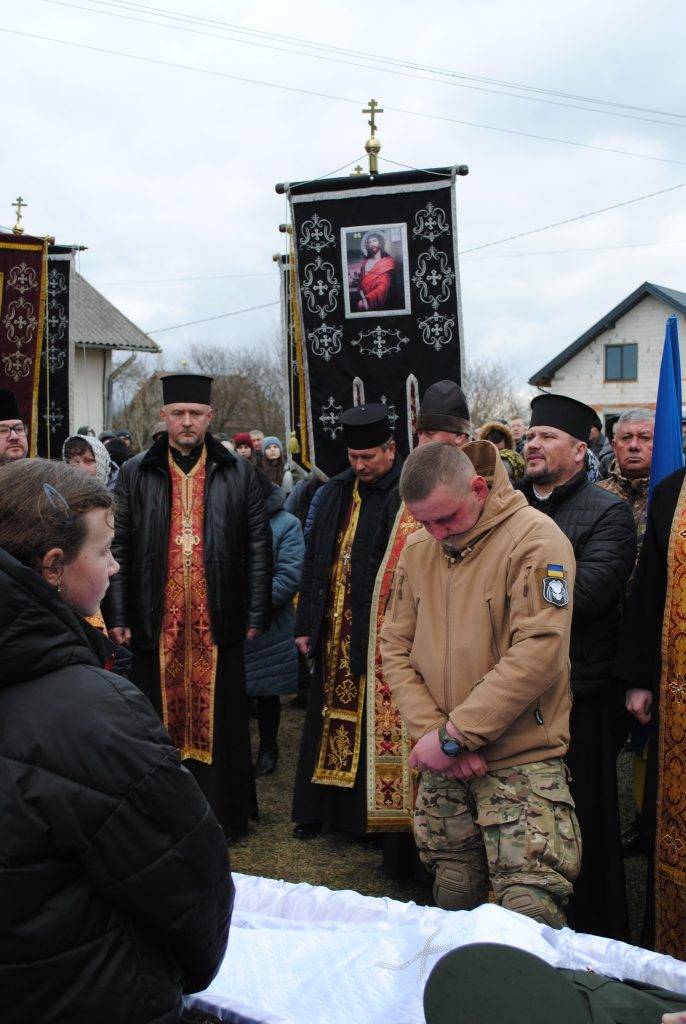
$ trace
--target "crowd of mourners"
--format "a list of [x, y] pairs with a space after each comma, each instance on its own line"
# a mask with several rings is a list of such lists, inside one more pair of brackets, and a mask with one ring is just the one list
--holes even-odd
[[[683, 706], [680, 543], [686, 535], [683, 468], [651, 486], [654, 409], [622, 411], [607, 437], [597, 412], [573, 398], [541, 393], [524, 415], [473, 425], [464, 391], [453, 381], [438, 381], [422, 395], [413, 450], [403, 461], [384, 404], [354, 405], [340, 417], [340, 472], [330, 478], [296, 464], [287, 444], [254, 428], [230, 435], [212, 430], [211, 377], [172, 373], [162, 377], [163, 407], [145, 449], [135, 452], [130, 432], [81, 429], [64, 442], [61, 462], [29, 457], [27, 433], [14, 394], [0, 391], [0, 1020], [12, 1022], [169, 1022], [188, 1019], [182, 995], [207, 988], [225, 954], [233, 904], [228, 848], [259, 825], [257, 778], [278, 771], [281, 699], [305, 710], [292, 805], [293, 843], [329, 833], [369, 834], [370, 792], [395, 824], [382, 832], [382, 873], [430, 881], [437, 907], [468, 911], [489, 900], [546, 925], [629, 941], [623, 857], [640, 852], [650, 856], [642, 945], [686, 958], [684, 772], [673, 767], [685, 737], [667, 729], [673, 704]], [[634, 752], [636, 819], [621, 835], [616, 758], [627, 745]], [[379, 764], [391, 751], [410, 785], [411, 806]], [[387, 711], [378, 736], [371, 736], [377, 700]], [[250, 717], [258, 719], [259, 748], [251, 750]]]

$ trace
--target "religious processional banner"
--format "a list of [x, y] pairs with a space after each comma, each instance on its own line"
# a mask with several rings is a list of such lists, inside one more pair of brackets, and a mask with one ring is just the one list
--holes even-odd
[[74, 358], [74, 347], [70, 337], [71, 310], [70, 305], [74, 250], [67, 246], [50, 245], [48, 252], [47, 299], [38, 396], [37, 454], [48, 459], [61, 459], [63, 443], [70, 434], [73, 397], [72, 379]]
[[46, 239], [0, 232], [0, 388], [12, 391], [16, 398], [22, 418], [27, 428], [30, 456], [36, 456], [39, 425], [38, 399], [46, 304], [48, 244]]
[[315, 465], [329, 476], [341, 471], [346, 464], [341, 415], [351, 405], [382, 401], [387, 407], [396, 440], [404, 457], [412, 448], [420, 394], [440, 379], [462, 380], [462, 334], [455, 201], [456, 167], [394, 174], [331, 179], [287, 186], [292, 220], [291, 299], [293, 316], [291, 377], [297, 372], [298, 409], [293, 421], [305, 466]]

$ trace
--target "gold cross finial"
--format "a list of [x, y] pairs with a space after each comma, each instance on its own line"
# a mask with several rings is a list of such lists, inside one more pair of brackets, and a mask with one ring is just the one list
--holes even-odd
[[371, 129], [371, 135], [365, 144], [365, 150], [369, 158], [369, 173], [375, 175], [378, 171], [378, 154], [381, 148], [381, 143], [375, 135], [376, 129], [376, 114], [383, 113], [383, 108], [380, 108], [376, 100], [370, 99], [368, 108], [364, 108], [362, 112], [371, 116], [368, 122]]
[[22, 208], [26, 207], [28, 204], [24, 202], [22, 197], [20, 195], [11, 206], [16, 209], [16, 223], [13, 229], [14, 235], [19, 235], [23, 234], [24, 229], [22, 225]]
[[353, 172], [352, 171], [350, 176], [358, 176], [362, 174], [363, 170], [362, 166], [358, 164], [359, 165], [356, 165]]
[[370, 119], [368, 123], [371, 130], [371, 136], [374, 138], [377, 126], [376, 127], [375, 115], [384, 112], [383, 108], [380, 108], [376, 100], [372, 98], [369, 102], [369, 107], [362, 110], [362, 113], [371, 115]]

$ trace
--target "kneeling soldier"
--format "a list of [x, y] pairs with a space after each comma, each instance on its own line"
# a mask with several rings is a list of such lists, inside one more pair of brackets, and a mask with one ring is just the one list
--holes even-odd
[[557, 928], [565, 924], [564, 909], [580, 866], [580, 837], [563, 758], [569, 744], [569, 646], [575, 564], [571, 545], [559, 528], [546, 516], [529, 507], [523, 495], [513, 490], [494, 444], [482, 440], [460, 449], [433, 443], [414, 450], [405, 464], [400, 481], [401, 498], [424, 528], [409, 537], [399, 561], [381, 638], [384, 674], [415, 744], [409, 763], [421, 773], [415, 812], [415, 836], [422, 860], [435, 875], [434, 894], [438, 907], [468, 911], [488, 899], [489, 883], [499, 904]]

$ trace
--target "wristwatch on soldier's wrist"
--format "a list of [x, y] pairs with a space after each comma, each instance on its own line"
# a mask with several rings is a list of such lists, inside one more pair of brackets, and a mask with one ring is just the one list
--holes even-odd
[[451, 757], [457, 757], [463, 750], [463, 745], [454, 737], [449, 734], [445, 725], [438, 728], [438, 736], [441, 748], [444, 754]]

